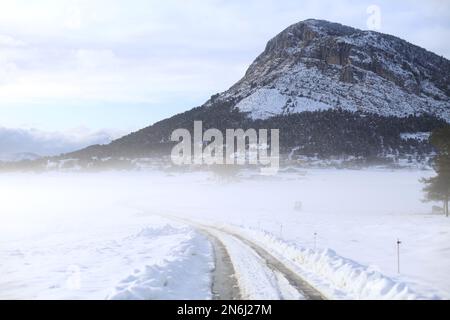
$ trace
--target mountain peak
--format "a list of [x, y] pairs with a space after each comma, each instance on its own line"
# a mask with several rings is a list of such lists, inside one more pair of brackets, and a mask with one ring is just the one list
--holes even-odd
[[361, 31], [361, 30], [351, 27], [338, 23], [325, 20], [315, 19], [306, 19], [308, 20], [301, 21], [297, 23], [290, 26], [290, 27], [294, 27], [298, 25], [306, 25], [320, 33], [328, 35], [347, 35], [355, 33]]
[[267, 118], [277, 114], [297, 113], [309, 110], [340, 108], [351, 111], [361, 111], [393, 116], [405, 116], [413, 114], [434, 114], [450, 122], [450, 61], [397, 37], [372, 31], [366, 31], [323, 20], [308, 19], [291, 25], [269, 41], [263, 53], [258, 56], [248, 69], [243, 79], [222, 95], [240, 102], [236, 106], [241, 111], [249, 112], [253, 118]]
[[294, 24], [288, 27], [273, 38], [268, 43], [265, 51], [284, 50], [282, 49], [293, 48], [300, 46], [306, 42], [308, 42], [320, 37], [335, 36], [347, 36], [362, 31], [360, 30], [337, 23], [330, 22], [325, 20], [308, 19]]
[[429, 152], [429, 146], [423, 145], [417, 147], [418, 141], [403, 141], [401, 133], [429, 132], [446, 122], [450, 122], [450, 61], [415, 45], [396, 37], [372, 31], [364, 31], [337, 23], [321, 20], [309, 19], [289, 26], [269, 41], [265, 49], [250, 66], [243, 78], [225, 92], [213, 96], [202, 106], [161, 121], [151, 126], [117, 140], [106, 146], [88, 148], [77, 154], [101, 156], [122, 155], [128, 152], [145, 155], [170, 146], [170, 132], [176, 128], [191, 128], [194, 120], [204, 120], [204, 128], [208, 127], [221, 129], [251, 126], [261, 126], [279, 128], [282, 133], [281, 144], [285, 151], [299, 150], [303, 154], [340, 155], [370, 154], [377, 157], [381, 153]]

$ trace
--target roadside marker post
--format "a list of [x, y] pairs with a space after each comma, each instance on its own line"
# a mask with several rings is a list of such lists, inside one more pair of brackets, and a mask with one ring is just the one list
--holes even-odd
[[314, 232], [314, 251], [316, 251], [317, 237], [317, 232]]
[[400, 244], [402, 243], [398, 238], [397, 241], [397, 270], [399, 274], [400, 272]]

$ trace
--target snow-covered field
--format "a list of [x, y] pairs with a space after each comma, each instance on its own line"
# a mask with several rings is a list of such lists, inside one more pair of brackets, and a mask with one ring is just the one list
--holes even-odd
[[[138, 177], [119, 174], [96, 175], [64, 174], [24, 175], [2, 175], [0, 185], [1, 202], [0, 207], [0, 299], [19, 299], [23, 298], [40, 299], [156, 299], [207, 299], [211, 297], [210, 289], [211, 281], [209, 274], [213, 268], [212, 249], [208, 241], [191, 228], [156, 216], [142, 215], [143, 211], [135, 208], [127, 200], [131, 192], [140, 192], [128, 184]], [[186, 278], [197, 279], [192, 283], [185, 283]], [[146, 197], [145, 189], [140, 195]]]
[[[2, 174], [0, 180], [0, 298], [136, 299], [211, 298], [211, 274], [214, 264], [212, 248], [207, 238], [188, 225], [170, 218], [176, 216], [237, 232], [258, 243], [298, 272], [332, 298], [450, 298], [450, 219], [431, 214], [431, 203], [423, 203], [420, 178], [432, 175], [432, 171], [414, 171], [309, 169], [303, 172], [280, 173], [277, 177], [264, 177], [247, 173], [245, 179], [223, 183], [218, 176], [205, 172], [174, 174], [153, 171], [86, 173]], [[400, 251], [400, 274], [397, 273], [396, 239], [402, 240]], [[234, 258], [245, 253], [233, 244]], [[249, 281], [248, 277], [240, 280], [242, 285]]]

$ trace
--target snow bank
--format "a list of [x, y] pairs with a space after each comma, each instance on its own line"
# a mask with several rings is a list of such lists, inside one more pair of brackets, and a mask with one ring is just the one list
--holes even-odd
[[[185, 240], [181, 241], [172, 253], [172, 256], [167, 257], [155, 264], [146, 266], [140, 269], [135, 269], [133, 273], [121, 281], [107, 298], [114, 300], [144, 300], [167, 299], [211, 299], [211, 272], [214, 266], [210, 258], [211, 247], [204, 237], [193, 231], [189, 231]], [[146, 228], [138, 233], [138, 237], [158, 237], [180, 233], [186, 234], [186, 228], [175, 228], [169, 225], [159, 228]]]
[[262, 246], [300, 275], [306, 279], [327, 297], [334, 299], [394, 299], [398, 300], [415, 299], [441, 299], [435, 294], [423, 295], [413, 291], [407, 284], [388, 277], [370, 267], [364, 266], [352, 260], [340, 256], [334, 251], [329, 249], [315, 250], [302, 248], [295, 244], [284, 241], [270, 233], [249, 228], [238, 228], [234, 227], [231, 231], [243, 233], [252, 240]]
[[181, 228], [177, 227], [177, 228], [174, 227], [169, 224], [165, 224], [164, 226], [160, 227], [153, 227], [148, 226], [141, 229], [136, 235], [132, 236], [136, 238], [141, 237], [157, 237], [169, 235], [179, 234], [182, 232], [189, 232], [188, 228]]

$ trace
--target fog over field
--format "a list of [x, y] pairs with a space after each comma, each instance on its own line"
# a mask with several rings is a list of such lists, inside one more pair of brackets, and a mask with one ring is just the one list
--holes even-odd
[[[310, 269], [311, 279], [317, 274], [326, 275], [318, 287], [334, 298], [383, 298], [439, 297], [449, 298], [450, 286], [450, 243], [449, 220], [430, 212], [432, 203], [424, 203], [419, 178], [433, 176], [433, 171], [371, 169], [360, 170], [309, 169], [267, 177], [260, 176], [257, 172], [242, 171], [236, 179], [229, 180], [211, 172], [172, 173], [160, 171], [149, 171], [87, 173], [49, 172], [40, 174], [8, 173], [0, 175], [0, 298], [72, 298], [76, 299], [131, 298], [210, 298], [211, 272], [214, 263], [212, 249], [207, 238], [192, 227], [196, 223], [219, 226], [245, 234], [286, 257], [313, 257], [319, 263]], [[367, 277], [344, 290], [339, 282], [356, 273]], [[400, 274], [397, 269], [397, 239], [401, 241]], [[377, 281], [368, 292], [363, 281]], [[325, 263], [326, 258], [335, 264], [331, 267]], [[186, 284], [186, 276], [196, 280]], [[249, 298], [253, 292], [248, 289]]]

